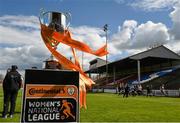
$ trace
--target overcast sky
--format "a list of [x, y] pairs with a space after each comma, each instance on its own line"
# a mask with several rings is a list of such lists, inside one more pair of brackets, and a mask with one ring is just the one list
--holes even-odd
[[[33, 66], [42, 67], [42, 62], [50, 56], [50, 53], [44, 45], [40, 35], [40, 27], [38, 17], [40, 9], [43, 8], [48, 11], [53, 11], [70, 12], [72, 16], [70, 31], [72, 32], [73, 38], [85, 42], [94, 49], [97, 49], [105, 43], [105, 34], [102, 27], [107, 23], [109, 25], [108, 40], [108, 47], [109, 53], [108, 60], [112, 61], [123, 58], [136, 53], [147, 49], [151, 46], [158, 43], [163, 44], [173, 51], [178, 52], [180, 51], [180, 5], [179, 0], [0, 0], [0, 70], [5, 70], [13, 64], [17, 64], [20, 69], [26, 69]], [[62, 45], [57, 49], [68, 58], [72, 56], [69, 47]], [[88, 69], [88, 62], [97, 57], [84, 53], [84, 68]], [[81, 51], [78, 54], [81, 61]]]

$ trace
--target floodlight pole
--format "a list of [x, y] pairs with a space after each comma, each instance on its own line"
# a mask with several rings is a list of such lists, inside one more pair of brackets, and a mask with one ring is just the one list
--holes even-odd
[[[103, 28], [104, 28], [104, 32], [106, 33], [106, 50], [109, 50], [107, 49], [108, 43], [108, 39], [107, 41], [108, 35], [107, 36], [108, 30], [108, 24], [105, 24]], [[108, 55], [106, 53], [106, 82], [108, 82], [108, 62], [107, 64], [108, 60]]]
[[138, 72], [138, 83], [140, 86], [141, 77], [140, 73], [141, 75], [140, 66], [140, 60], [137, 60], [137, 64]]

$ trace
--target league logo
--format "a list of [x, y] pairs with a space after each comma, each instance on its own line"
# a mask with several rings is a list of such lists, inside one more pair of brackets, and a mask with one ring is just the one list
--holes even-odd
[[69, 95], [73, 95], [75, 93], [75, 89], [73, 87], [69, 87], [67, 90]]

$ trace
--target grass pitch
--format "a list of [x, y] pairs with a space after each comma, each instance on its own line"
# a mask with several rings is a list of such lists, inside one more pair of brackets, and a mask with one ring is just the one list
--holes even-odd
[[[87, 106], [88, 106], [87, 110], [83, 109], [81, 109], [80, 114], [80, 121], [83, 122], [180, 122], [180, 98], [157, 97], [147, 97], [143, 96], [137, 97], [122, 98], [122, 96], [119, 96], [115, 94], [99, 93], [90, 93], [88, 94], [87, 95]], [[11, 118], [4, 119], [0, 118], [0, 122], [18, 122], [20, 121], [21, 109], [21, 103], [22, 91], [19, 91], [18, 100], [17, 98], [16, 112], [15, 116], [11, 119]], [[0, 113], [2, 113], [3, 103], [3, 96], [2, 89], [0, 89]]]
[[135, 97], [124, 98], [120, 96], [114, 94], [109, 94], [103, 93], [99, 94], [88, 94], [87, 99], [88, 110], [81, 109], [81, 121], [88, 121], [93, 122], [95, 121], [100, 122], [104, 121], [109, 122], [180, 122], [180, 98], [157, 97], [147, 97], [143, 96]]

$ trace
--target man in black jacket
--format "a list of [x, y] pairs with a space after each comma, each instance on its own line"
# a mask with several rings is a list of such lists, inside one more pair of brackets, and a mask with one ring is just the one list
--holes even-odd
[[9, 105], [9, 101], [11, 105], [9, 106], [11, 106], [10, 109], [10, 113], [9, 115], [12, 119], [15, 110], [16, 100], [18, 94], [18, 90], [22, 87], [21, 86], [22, 81], [21, 76], [17, 70], [17, 66], [16, 65], [12, 65], [10, 72], [7, 72], [7, 73], [3, 81], [3, 85], [4, 99], [4, 103], [2, 115], [3, 118], [7, 118], [8, 109]]
[[123, 97], [128, 97], [130, 88], [129, 87], [127, 83], [126, 86], [124, 89], [124, 93]]

